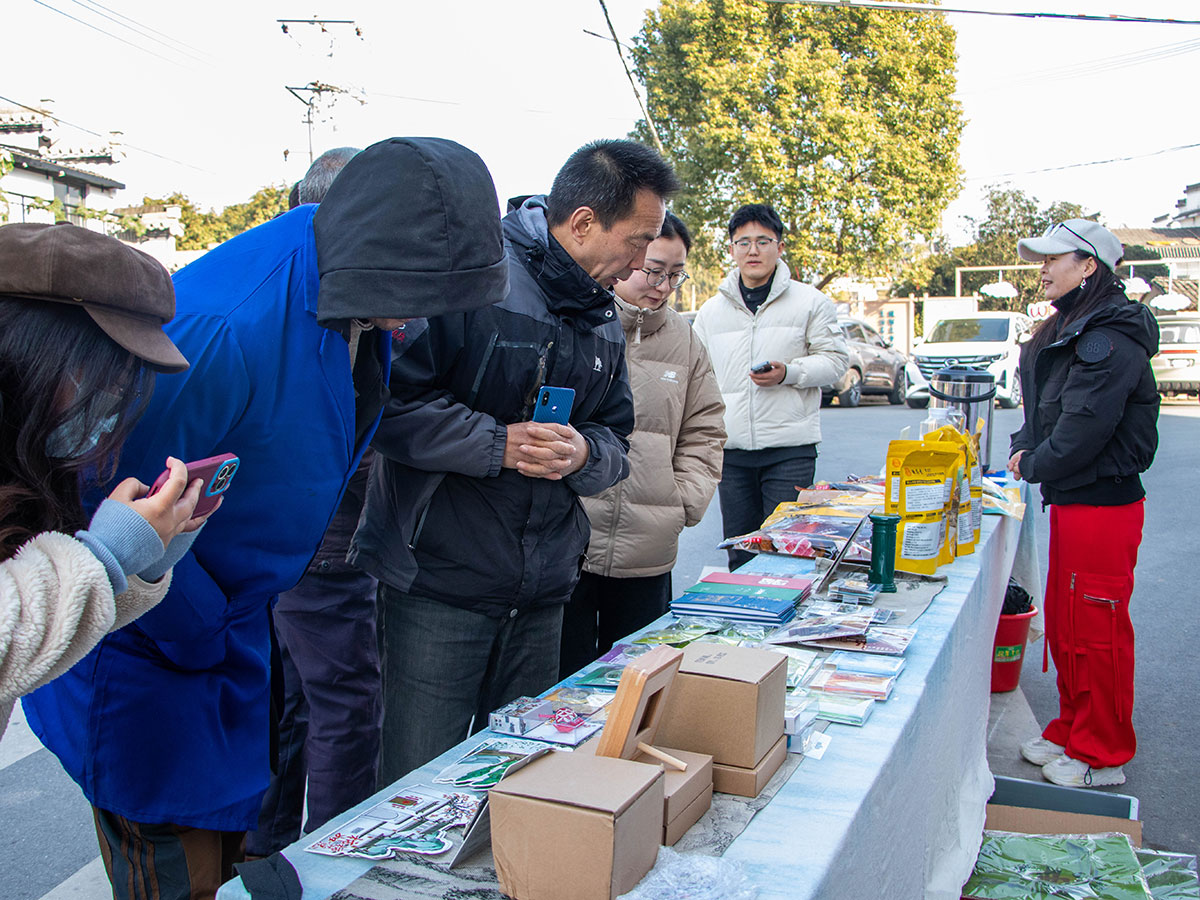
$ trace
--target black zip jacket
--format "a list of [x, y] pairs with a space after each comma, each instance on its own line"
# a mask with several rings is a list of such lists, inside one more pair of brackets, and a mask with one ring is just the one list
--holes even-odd
[[[492, 616], [508, 616], [523, 608], [566, 603], [582, 568], [591, 529], [578, 497], [599, 493], [628, 475], [628, 437], [634, 426], [633, 402], [624, 361], [624, 337], [611, 294], [589, 277], [547, 232], [544, 198], [531, 198], [503, 219], [511, 290], [504, 301], [472, 312], [447, 314], [408, 326], [405, 346], [395, 346], [391, 375], [391, 398], [372, 445], [380, 455], [371, 474], [364, 514], [351, 546], [350, 560], [393, 588]], [[576, 390], [570, 422], [588, 443], [589, 457], [582, 469], [559, 481], [531, 478], [501, 466], [509, 424], [530, 420], [537, 392], [543, 384]]]
[[[1010, 455], [1025, 449], [1020, 465], [1021, 476], [1030, 483], [1040, 483], [1044, 504], [1125, 505], [1145, 496], [1139, 475], [1152, 463], [1158, 442], [1157, 423], [1159, 399], [1149, 360], [1158, 350], [1159, 328], [1151, 311], [1114, 288], [1110, 303], [1071, 323], [1031, 361], [1026, 348], [1021, 359], [1021, 384], [1024, 396], [1025, 424], [1012, 437]], [[1058, 302], [1061, 311], [1078, 295], [1073, 291]]]

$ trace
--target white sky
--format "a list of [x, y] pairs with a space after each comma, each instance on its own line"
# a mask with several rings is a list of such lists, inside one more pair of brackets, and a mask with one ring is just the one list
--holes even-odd
[[[452, 137], [477, 151], [490, 166], [501, 197], [547, 190], [560, 163], [579, 145], [595, 137], [625, 136], [639, 112], [612, 45], [583, 31], [607, 32], [597, 0], [341, 2], [327, 6], [219, 0], [201, 4], [138, 0], [5, 0], [0, 95], [31, 105], [53, 97], [57, 116], [98, 132], [123, 131], [129, 158], [107, 172], [128, 185], [123, 201], [181, 190], [204, 208], [242, 201], [264, 184], [295, 182], [308, 166], [308, 144], [302, 104], [283, 89], [316, 81], [364, 91], [366, 104], [344, 95], [319, 114], [313, 129], [313, 149], [367, 144], [398, 133]], [[962, 215], [982, 215], [981, 192], [986, 184], [1006, 180], [1043, 201], [1073, 200], [1100, 212], [1109, 226], [1148, 226], [1154, 216], [1171, 211], [1185, 185], [1200, 180], [1200, 148], [1113, 164], [999, 178], [1005, 174], [1134, 155], [1200, 142], [1195, 86], [1200, 80], [1200, 27], [1068, 22], [954, 15], [949, 18], [959, 31], [959, 91], [968, 121], [960, 151], [966, 186], [943, 223], [952, 237], [962, 236]], [[1200, 18], [1199, 0], [955, 0], [951, 5], [981, 8]], [[646, 0], [607, 0], [618, 35], [628, 42], [641, 25]], [[342, 25], [322, 34], [313, 26], [293, 26], [286, 36], [274, 20], [314, 15], [357, 20], [363, 39]], [[1191, 41], [1169, 57], [1117, 68], [1134, 54]], [[152, 31], [149, 38], [120, 26], [125, 16]], [[66, 17], [75, 16], [138, 46], [130, 46]], [[165, 162], [132, 146], [175, 160]]]

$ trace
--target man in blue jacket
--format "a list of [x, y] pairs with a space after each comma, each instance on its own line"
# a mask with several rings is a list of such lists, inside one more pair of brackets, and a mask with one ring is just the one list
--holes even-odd
[[167, 446], [191, 460], [232, 451], [242, 462], [221, 508], [175, 567], [170, 592], [153, 614], [111, 635], [66, 675], [27, 700], [30, 724], [92, 802], [103, 857], [116, 897], [210, 898], [237, 860], [243, 831], [254, 826], [269, 776], [269, 603], [299, 581], [378, 422], [387, 397], [391, 330], [410, 318], [472, 308], [503, 299], [508, 289], [494, 185], [480, 157], [450, 140], [396, 137], [360, 152], [342, 171], [320, 207], [308, 204], [225, 243], [176, 275], [177, 313], [168, 334], [194, 364], [185, 374], [159, 378], [155, 395], [124, 453], [118, 475], [151, 480]]
[[[393, 395], [373, 445], [379, 455], [349, 559], [380, 580], [381, 654], [384, 676], [384, 720], [380, 780], [385, 784], [429, 760], [487, 724], [487, 713], [518, 695], [536, 693], [556, 682], [562, 613], [579, 576], [591, 529], [577, 497], [599, 493], [629, 474], [626, 453], [635, 415], [624, 363], [624, 338], [611, 293], [613, 285], [643, 265], [646, 248], [660, 233], [667, 198], [678, 188], [673, 171], [653, 150], [630, 141], [599, 141], [577, 150], [558, 174], [548, 197], [531, 197], [503, 219], [511, 293], [498, 305], [430, 320], [392, 364]], [[574, 389], [569, 425], [531, 423], [535, 399], [543, 385]]]

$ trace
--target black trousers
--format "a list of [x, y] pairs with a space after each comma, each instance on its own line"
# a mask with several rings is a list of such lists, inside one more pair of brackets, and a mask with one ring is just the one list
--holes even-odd
[[246, 853], [264, 857], [300, 838], [302, 813], [307, 805], [304, 832], [310, 832], [375, 792], [383, 712], [381, 674], [376, 639], [376, 581], [370, 575], [354, 570], [327, 573], [309, 572], [293, 590], [281, 594], [272, 616], [282, 662], [284, 700], [279, 725], [279, 746], [276, 768], [264, 799], [257, 830], [247, 835]]
[[618, 578], [597, 575], [584, 571], [564, 612], [560, 659], [560, 679], [572, 674], [605, 653], [621, 638], [644, 627], [667, 611], [672, 592], [671, 573], [667, 572], [656, 576], [629, 578]]
[[[731, 464], [726, 455], [721, 481], [718, 486], [725, 538], [743, 535], [755, 531], [779, 503], [796, 500], [798, 488], [809, 488], [814, 482], [816, 459], [809, 457], [792, 458], [764, 466], [747, 466]], [[755, 554], [742, 550], [730, 548], [727, 552], [731, 571], [747, 563]]]

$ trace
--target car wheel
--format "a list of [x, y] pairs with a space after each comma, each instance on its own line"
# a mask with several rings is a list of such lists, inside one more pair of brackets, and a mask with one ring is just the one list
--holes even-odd
[[929, 403], [929, 397], [916, 397], [907, 399], [906, 402], [909, 407], [913, 409], [925, 409]]
[[1022, 399], [1022, 391], [1019, 370], [1014, 370], [1010, 394], [1008, 398], [998, 397], [999, 404], [1002, 408], [1009, 409], [1013, 409], [1021, 405]]
[[888, 402], [892, 405], [899, 405], [905, 402], [905, 397], [907, 390], [907, 377], [905, 369], [901, 366], [895, 378], [892, 391], [888, 395]]
[[848, 373], [848, 385], [846, 389], [838, 394], [839, 405], [843, 407], [858, 407], [862, 394], [862, 378], [860, 373], [855, 369], [851, 369]]

